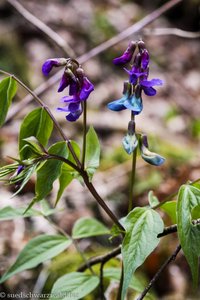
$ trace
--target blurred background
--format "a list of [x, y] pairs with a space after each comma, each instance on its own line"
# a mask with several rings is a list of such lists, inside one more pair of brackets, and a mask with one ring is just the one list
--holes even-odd
[[[135, 205], [148, 205], [147, 194], [152, 189], [161, 202], [170, 194], [176, 192], [181, 184], [198, 179], [200, 175], [200, 80], [199, 72], [200, 62], [199, 58], [200, 48], [199, 38], [189, 38], [166, 34], [155, 35], [153, 30], [160, 28], [178, 28], [186, 31], [199, 32], [199, 0], [186, 0], [169, 11], [139, 32], [85, 62], [83, 67], [87, 75], [96, 86], [88, 101], [88, 123], [95, 127], [101, 142], [101, 166], [94, 178], [94, 184], [111, 209], [121, 218], [127, 213], [129, 176], [131, 165], [130, 158], [122, 148], [121, 141], [126, 132], [129, 119], [129, 111], [115, 112], [109, 111], [106, 106], [108, 102], [120, 98], [123, 90], [123, 81], [127, 79], [126, 73], [119, 67], [113, 65], [112, 60], [126, 49], [130, 40], [144, 39], [151, 58], [149, 78], [161, 78], [164, 82], [163, 87], [159, 87], [156, 97], [143, 96], [144, 110], [136, 119], [137, 131], [148, 134], [150, 150], [157, 152], [166, 158], [166, 163], [161, 167], [149, 166], [138, 157], [135, 190]], [[19, 0], [23, 7], [51, 28], [65, 40], [78, 57], [132, 25], [167, 1], [158, 0], [152, 1], [82, 0]], [[28, 21], [7, 0], [0, 0], [0, 68], [14, 74], [28, 85], [33, 90], [48, 79], [42, 75], [41, 66], [47, 58], [66, 57], [66, 53], [42, 32]], [[68, 251], [42, 266], [21, 273], [11, 278], [0, 287], [0, 291], [17, 293], [21, 291], [50, 292], [53, 282], [61, 275], [76, 269], [81, 259], [73, 247]], [[24, 219], [20, 218], [0, 223], [0, 272], [4, 273], [30, 238], [42, 233], [54, 233], [55, 231], [46, 220], [38, 217]], [[84, 187], [74, 180], [67, 189], [58, 205], [59, 210], [54, 217], [54, 221], [70, 234], [74, 222], [81, 216], [95, 216], [111, 227], [111, 222]], [[191, 273], [184, 257], [181, 252], [177, 259], [164, 271], [154, 287], [154, 299], [199, 299], [200, 295], [192, 290]], [[25, 115], [37, 106], [33, 101], [25, 106], [22, 100], [27, 94], [20, 86], [9, 114], [9, 120], [0, 131], [0, 155], [1, 165], [12, 162], [9, 156], [16, 157], [18, 147], [17, 143], [20, 124]], [[158, 247], [139, 270], [141, 281], [147, 283], [161, 265], [174, 250], [178, 242], [176, 233], [163, 238]], [[58, 82], [52, 86], [48, 86], [41, 96], [43, 100], [51, 109], [69, 138], [81, 143], [82, 125], [82, 118], [76, 123], [67, 123], [64, 114], [56, 112], [61, 96], [66, 94], [66, 90], [61, 95], [57, 93]], [[19, 207], [28, 205], [33, 198], [35, 178], [33, 177], [20, 194], [11, 200], [14, 187], [1, 185], [0, 200], [0, 208], [8, 205]], [[86, 254], [92, 256], [104, 253], [115, 245], [115, 241], [111, 242], [106, 237], [89, 239], [80, 241], [79, 246]], [[55, 190], [47, 199], [50, 206], [54, 204], [57, 187], [55, 182]], [[172, 224], [170, 218], [161, 211], [166, 226]], [[55, 130], [51, 139], [52, 143], [60, 139]], [[83, 299], [98, 299], [95, 293]], [[109, 263], [115, 265], [117, 260]], [[17, 107], [19, 112], [15, 113]]]

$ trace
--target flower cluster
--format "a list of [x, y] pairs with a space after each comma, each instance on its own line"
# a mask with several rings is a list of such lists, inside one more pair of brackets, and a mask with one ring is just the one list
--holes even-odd
[[156, 93], [154, 86], [158, 86], [162, 85], [162, 81], [159, 79], [154, 79], [148, 80], [149, 72], [149, 64], [150, 60], [148, 50], [147, 50], [143, 41], [136, 42], [131, 42], [128, 47], [125, 51], [122, 56], [118, 57], [113, 60], [113, 63], [117, 65], [123, 65], [127, 63], [131, 64], [131, 69], [123, 68], [129, 76], [129, 80], [124, 82], [124, 86], [123, 95], [120, 99], [108, 103], [108, 108], [114, 111], [120, 111], [126, 109], [131, 110], [131, 120], [128, 126], [128, 131], [122, 142], [125, 151], [129, 154], [133, 153], [138, 146], [141, 153], [142, 158], [147, 162], [153, 165], [159, 166], [166, 160], [161, 156], [153, 152], [149, 151], [148, 147], [147, 136], [142, 134], [136, 134], [135, 129], [135, 115], [140, 114], [143, 108], [142, 95], [142, 91], [148, 96], [154, 96]]
[[58, 89], [58, 92], [62, 92], [66, 87], [69, 87], [69, 96], [65, 96], [61, 98], [61, 102], [65, 103], [65, 106], [57, 108], [59, 112], [60, 111], [68, 113], [66, 117], [67, 120], [72, 122], [77, 120], [81, 115], [83, 110], [82, 105], [83, 101], [86, 101], [90, 94], [94, 89], [93, 85], [85, 75], [83, 70], [77, 61], [69, 58], [68, 59], [62, 58], [56, 58], [52, 59], [49, 59], [43, 64], [42, 69], [43, 74], [47, 76], [53, 67], [65, 66], [64, 72], [61, 79]]
[[[113, 101], [108, 104], [108, 108], [114, 111], [120, 111], [126, 109], [130, 109], [135, 115], [140, 114], [143, 108], [142, 99], [142, 90], [148, 96], [154, 96], [156, 93], [154, 86], [158, 86], [162, 85], [162, 81], [160, 79], [156, 79], [148, 80], [149, 72], [149, 62], [150, 60], [148, 51], [145, 47], [143, 40], [138, 42], [131, 42], [128, 47], [125, 51], [122, 56], [118, 57], [113, 60], [113, 63], [117, 65], [123, 65], [129, 63], [133, 60], [130, 70], [125, 68], [123, 69], [129, 74], [129, 80], [124, 83], [123, 97], [117, 100]], [[137, 48], [138, 52], [134, 55]]]

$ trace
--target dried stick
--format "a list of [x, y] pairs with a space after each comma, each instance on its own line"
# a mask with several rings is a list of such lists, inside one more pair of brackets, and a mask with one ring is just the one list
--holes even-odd
[[179, 37], [195, 39], [198, 38], [200, 38], [200, 32], [192, 32], [186, 31], [176, 28], [157, 28], [153, 29], [147, 28], [142, 31], [142, 33], [145, 35], [154, 35], [158, 36], [167, 35], [174, 35]]
[[[151, 23], [174, 6], [183, 1], [184, 0], [171, 0], [165, 4], [142, 19], [138, 22], [129, 27], [114, 37], [110, 39], [77, 58], [80, 64], [82, 64], [92, 58], [118, 43], [130, 36], [139, 31], [146, 26]], [[60, 80], [62, 75], [63, 71], [59, 71], [53, 76], [44, 83], [43, 83], [37, 88], [33, 91], [38, 95], [39, 95], [46, 91], [49, 87], [53, 85]], [[7, 122], [11, 121], [13, 117], [14, 117], [22, 111], [24, 107], [30, 103], [33, 99], [32, 95], [28, 95], [23, 99], [21, 100], [21, 104], [17, 103], [13, 108], [7, 119]], [[14, 1], [12, 0], [6, 0], [9, 1]]]
[[61, 36], [60, 36], [49, 27], [36, 17], [32, 14], [26, 9], [16, 0], [7, 0], [7, 2], [13, 6], [23, 17], [37, 28], [44, 33], [59, 47], [60, 47], [63, 52], [68, 56], [73, 57], [75, 54], [73, 50]]
[[176, 259], [176, 257], [181, 249], [181, 245], [178, 245], [176, 249], [173, 253], [165, 262], [157, 272], [152, 279], [149, 284], [144, 290], [141, 294], [137, 299], [137, 300], [141, 300], [144, 299], [144, 298], [152, 286], [158, 278], [163, 270], [170, 264], [168, 263], [170, 263]]

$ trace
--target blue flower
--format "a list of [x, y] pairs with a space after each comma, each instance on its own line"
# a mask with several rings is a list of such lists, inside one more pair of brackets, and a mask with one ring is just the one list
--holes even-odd
[[117, 100], [111, 102], [107, 104], [107, 105], [110, 110], [117, 111], [126, 110], [124, 109], [129, 109], [137, 115], [138, 114], [142, 111], [143, 108], [142, 99], [140, 95], [140, 93], [133, 93], [131, 92], [132, 88], [131, 84], [127, 82], [125, 82], [124, 85], [124, 93], [123, 91], [124, 96], [121, 98]]
[[165, 158], [164, 158], [158, 154], [153, 152], [149, 151], [148, 146], [147, 136], [146, 135], [142, 135], [141, 137], [140, 144], [140, 149], [142, 158], [147, 162], [152, 165], [158, 166], [162, 165], [165, 161]]

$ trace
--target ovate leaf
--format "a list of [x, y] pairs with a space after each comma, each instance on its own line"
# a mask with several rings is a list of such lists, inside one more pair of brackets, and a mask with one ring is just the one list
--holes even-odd
[[122, 254], [124, 266], [124, 278], [122, 290], [122, 295], [121, 299], [124, 300], [125, 296], [131, 280], [132, 276], [135, 271], [145, 260], [148, 256], [155, 248], [159, 242], [157, 235], [162, 232], [164, 227], [163, 222], [159, 214], [152, 209], [138, 207], [132, 210], [124, 220], [123, 218], [123, 224], [126, 230], [126, 233], [122, 245]]
[[[44, 198], [49, 194], [53, 187], [53, 182], [59, 177], [61, 173], [61, 169], [63, 162], [55, 158], [56, 159], [48, 159], [37, 172], [37, 177], [35, 191], [36, 189], [36, 195], [35, 200], [38, 201], [42, 200]], [[66, 144], [66, 142], [57, 142], [57, 143], [53, 145], [49, 148], [48, 153], [60, 156], [67, 158], [68, 154], [68, 150]]]
[[6, 118], [8, 110], [11, 104], [11, 102], [16, 93], [17, 89], [17, 85], [15, 80], [11, 77], [7, 77], [0, 82], [0, 126], [2, 126]]
[[59, 278], [55, 283], [51, 291], [51, 295], [50, 300], [74, 300], [83, 299], [83, 297], [87, 295], [91, 292], [97, 287], [99, 283], [99, 278], [96, 276], [77, 272], [73, 272]]
[[35, 267], [39, 264], [56, 256], [67, 248], [71, 244], [71, 240], [64, 236], [60, 235], [41, 235], [31, 239], [28, 243], [20, 253], [16, 261], [5, 274], [0, 278], [0, 284], [12, 276], [22, 271]]
[[53, 128], [53, 122], [44, 108], [37, 108], [28, 114], [24, 119], [22, 123], [20, 128], [19, 141], [19, 146], [20, 156], [21, 160], [29, 158], [31, 154], [31, 150], [27, 147], [23, 147], [27, 144], [26, 139], [29, 137], [34, 136], [44, 147], [47, 144]]
[[156, 206], [160, 203], [158, 199], [154, 194], [153, 191], [150, 191], [148, 194], [148, 201], [150, 206], [152, 207]]
[[91, 179], [96, 170], [99, 166], [100, 152], [100, 145], [97, 134], [96, 133], [93, 127], [91, 126], [88, 131], [87, 135], [86, 136], [86, 150], [85, 163], [85, 167], [87, 171], [90, 178]]
[[183, 185], [179, 190], [177, 206], [177, 224], [178, 234], [180, 241], [182, 249], [189, 264], [191, 269], [194, 283], [195, 286], [197, 286], [198, 280], [199, 267], [198, 263], [200, 254], [200, 224], [194, 225], [192, 223], [192, 212], [194, 215], [194, 210], [196, 207], [196, 214], [199, 209], [200, 201], [200, 190], [190, 185]]
[[106, 227], [100, 222], [93, 218], [89, 218], [85, 217], [83, 218], [81, 218], [75, 222], [72, 232], [72, 237], [75, 239], [83, 238], [88, 237], [101, 235], [110, 234], [110, 230]]
[[162, 205], [161, 203], [160, 209], [167, 213], [171, 219], [173, 223], [174, 223], [178, 222], [176, 220], [176, 209], [177, 201], [168, 201], [164, 202]]
[[14, 208], [10, 206], [3, 207], [5, 208], [0, 209], [0, 221], [9, 220], [13, 220], [13, 219], [21, 217], [22, 218], [33, 216], [41, 216], [41, 213], [38, 211], [34, 209], [31, 209], [25, 214], [24, 215], [25, 207], [18, 208]]
[[68, 169], [68, 165], [66, 164], [62, 164], [61, 173], [59, 177], [59, 186], [60, 184], [59, 189], [57, 195], [55, 206], [56, 206], [62, 195], [66, 187], [70, 184], [73, 179], [73, 175], [71, 173]]

